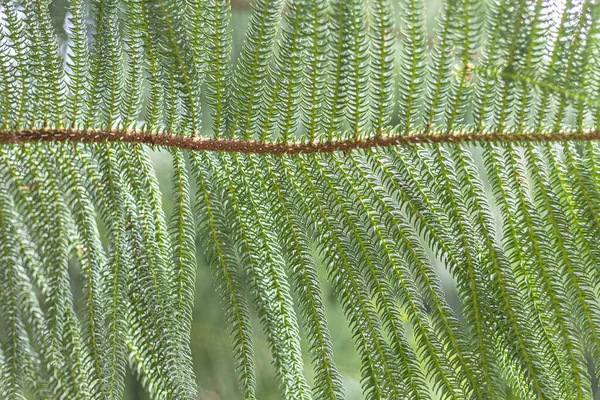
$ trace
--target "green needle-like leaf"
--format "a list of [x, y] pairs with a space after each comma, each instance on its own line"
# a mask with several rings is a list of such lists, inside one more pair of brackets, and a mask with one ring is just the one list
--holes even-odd
[[[151, 399], [192, 400], [214, 398], [336, 400], [357, 398], [394, 400], [413, 399], [593, 399], [600, 375], [600, 3], [596, 0], [146, 0], [0, 0], [0, 399], [107, 400], [130, 398], [132, 378]], [[217, 293], [233, 352], [231, 365], [211, 357], [222, 350], [217, 335], [196, 335], [213, 328], [199, 316], [212, 315], [210, 297], [201, 292], [211, 283]], [[240, 388], [217, 376], [229, 365]], [[200, 364], [198, 349], [209, 351], [210, 366]]]

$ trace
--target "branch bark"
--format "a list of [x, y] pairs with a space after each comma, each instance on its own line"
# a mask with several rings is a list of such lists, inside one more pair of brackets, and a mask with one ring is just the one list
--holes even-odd
[[411, 133], [392, 133], [361, 138], [336, 139], [328, 141], [271, 142], [191, 136], [184, 136], [162, 132], [154, 132], [111, 129], [94, 129], [88, 130], [66, 129], [35, 128], [16, 130], [0, 130], [0, 145], [34, 143], [70, 142], [75, 143], [106, 143], [117, 142], [177, 148], [186, 150], [254, 154], [270, 154], [275, 155], [344, 152], [360, 149], [417, 144], [452, 143], [508, 142], [512, 143], [581, 141], [600, 140], [600, 130], [583, 131], [545, 132], [494, 132], [460, 131], [448, 132], [426, 131]]

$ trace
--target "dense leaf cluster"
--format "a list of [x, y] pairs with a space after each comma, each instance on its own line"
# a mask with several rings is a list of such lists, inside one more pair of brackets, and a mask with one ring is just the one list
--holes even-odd
[[[271, 352], [283, 399], [344, 399], [343, 379], [336, 365], [318, 268], [321, 263], [347, 318], [362, 365], [362, 386], [367, 399], [506, 399], [509, 392], [523, 399], [592, 399], [592, 383], [600, 374], [600, 153], [597, 142], [566, 141], [572, 133], [600, 132], [600, 3], [596, 0], [443, 0], [433, 34], [426, 28], [424, 0], [254, 0], [240, 56], [232, 58], [231, 6], [228, 0], [68, 0], [66, 39], [57, 34], [50, 17], [48, 0], [0, 0], [0, 131], [14, 139], [27, 130], [58, 132], [54, 144], [20, 140], [0, 146], [0, 399], [121, 399], [127, 362], [154, 399], [193, 399], [197, 395], [189, 345], [196, 265], [196, 241], [203, 241], [230, 331], [243, 398], [257, 399], [251, 316], [256, 309]], [[71, 143], [59, 132], [113, 130], [286, 144], [304, 141], [338, 141], [415, 134], [450, 137], [457, 132], [527, 135], [550, 131], [552, 142], [482, 142], [476, 146], [451, 143], [405, 144], [331, 153], [289, 154], [184, 151], [167, 145], [173, 163], [172, 212], [167, 216], [148, 146], [119, 140], [108, 143]], [[451, 308], [440, 282], [440, 270], [447, 270], [456, 282], [461, 309]], [[303, 359], [301, 337], [306, 337], [310, 359]], [[72, 291], [73, 280], [81, 281], [82, 293]], [[307, 381], [305, 369], [313, 368], [314, 382]]]

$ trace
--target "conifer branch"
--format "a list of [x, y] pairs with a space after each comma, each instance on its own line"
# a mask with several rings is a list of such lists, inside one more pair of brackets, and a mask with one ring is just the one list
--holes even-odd
[[600, 130], [566, 131], [557, 132], [549, 131], [498, 132], [461, 130], [446, 132], [426, 130], [405, 134], [391, 131], [387, 134], [354, 138], [289, 142], [276, 142], [191, 136], [185, 136], [163, 132], [155, 132], [120, 129], [91, 129], [87, 130], [67, 129], [35, 128], [15, 130], [0, 130], [0, 145], [12, 144], [65, 142], [74, 143], [121, 143], [144, 144], [186, 150], [230, 153], [283, 155], [281, 154], [303, 154], [347, 152], [357, 149], [365, 149], [416, 144], [451, 143], [537, 143], [600, 140]]

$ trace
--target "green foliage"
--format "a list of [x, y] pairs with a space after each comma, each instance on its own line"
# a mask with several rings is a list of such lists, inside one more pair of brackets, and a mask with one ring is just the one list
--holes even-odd
[[[128, 368], [153, 399], [195, 399], [198, 393], [190, 348], [197, 262], [196, 242], [202, 242], [228, 326], [241, 392], [245, 399], [259, 398], [254, 331], [263, 330], [282, 399], [344, 399], [346, 390], [333, 345], [338, 328], [327, 323], [325, 285], [332, 288], [347, 320], [360, 361], [362, 391], [367, 399], [591, 399], [600, 377], [600, 153], [597, 142], [565, 140], [574, 133], [600, 137], [600, 1], [547, 2], [542, 0], [443, 0], [434, 30], [426, 25], [427, 5], [421, 0], [254, 0], [239, 55], [231, 48], [236, 33], [229, 0], [68, 0], [63, 36], [52, 22], [49, 0], [0, 0], [0, 173], [0, 399], [122, 399]], [[167, 147], [174, 168], [170, 190], [162, 193], [150, 152], [158, 147], [136, 142], [139, 133], [151, 139], [165, 132], [192, 140], [217, 139], [222, 151], [204, 152]], [[379, 147], [382, 137], [424, 135], [430, 144]], [[454, 304], [440, 281], [449, 273], [456, 285], [458, 305]], [[281, 154], [265, 143], [315, 150], [308, 154]], [[451, 144], [453, 135], [463, 133], [486, 139], [472, 144]], [[330, 153], [332, 142], [346, 139], [349, 147]], [[115, 143], [111, 136], [125, 132], [134, 139]], [[235, 152], [250, 143], [256, 154]], [[172, 199], [173, 208], [163, 207], [164, 198]], [[95, 143], [81, 143], [86, 136], [96, 137]], [[516, 134], [522, 141], [502, 140]]]

